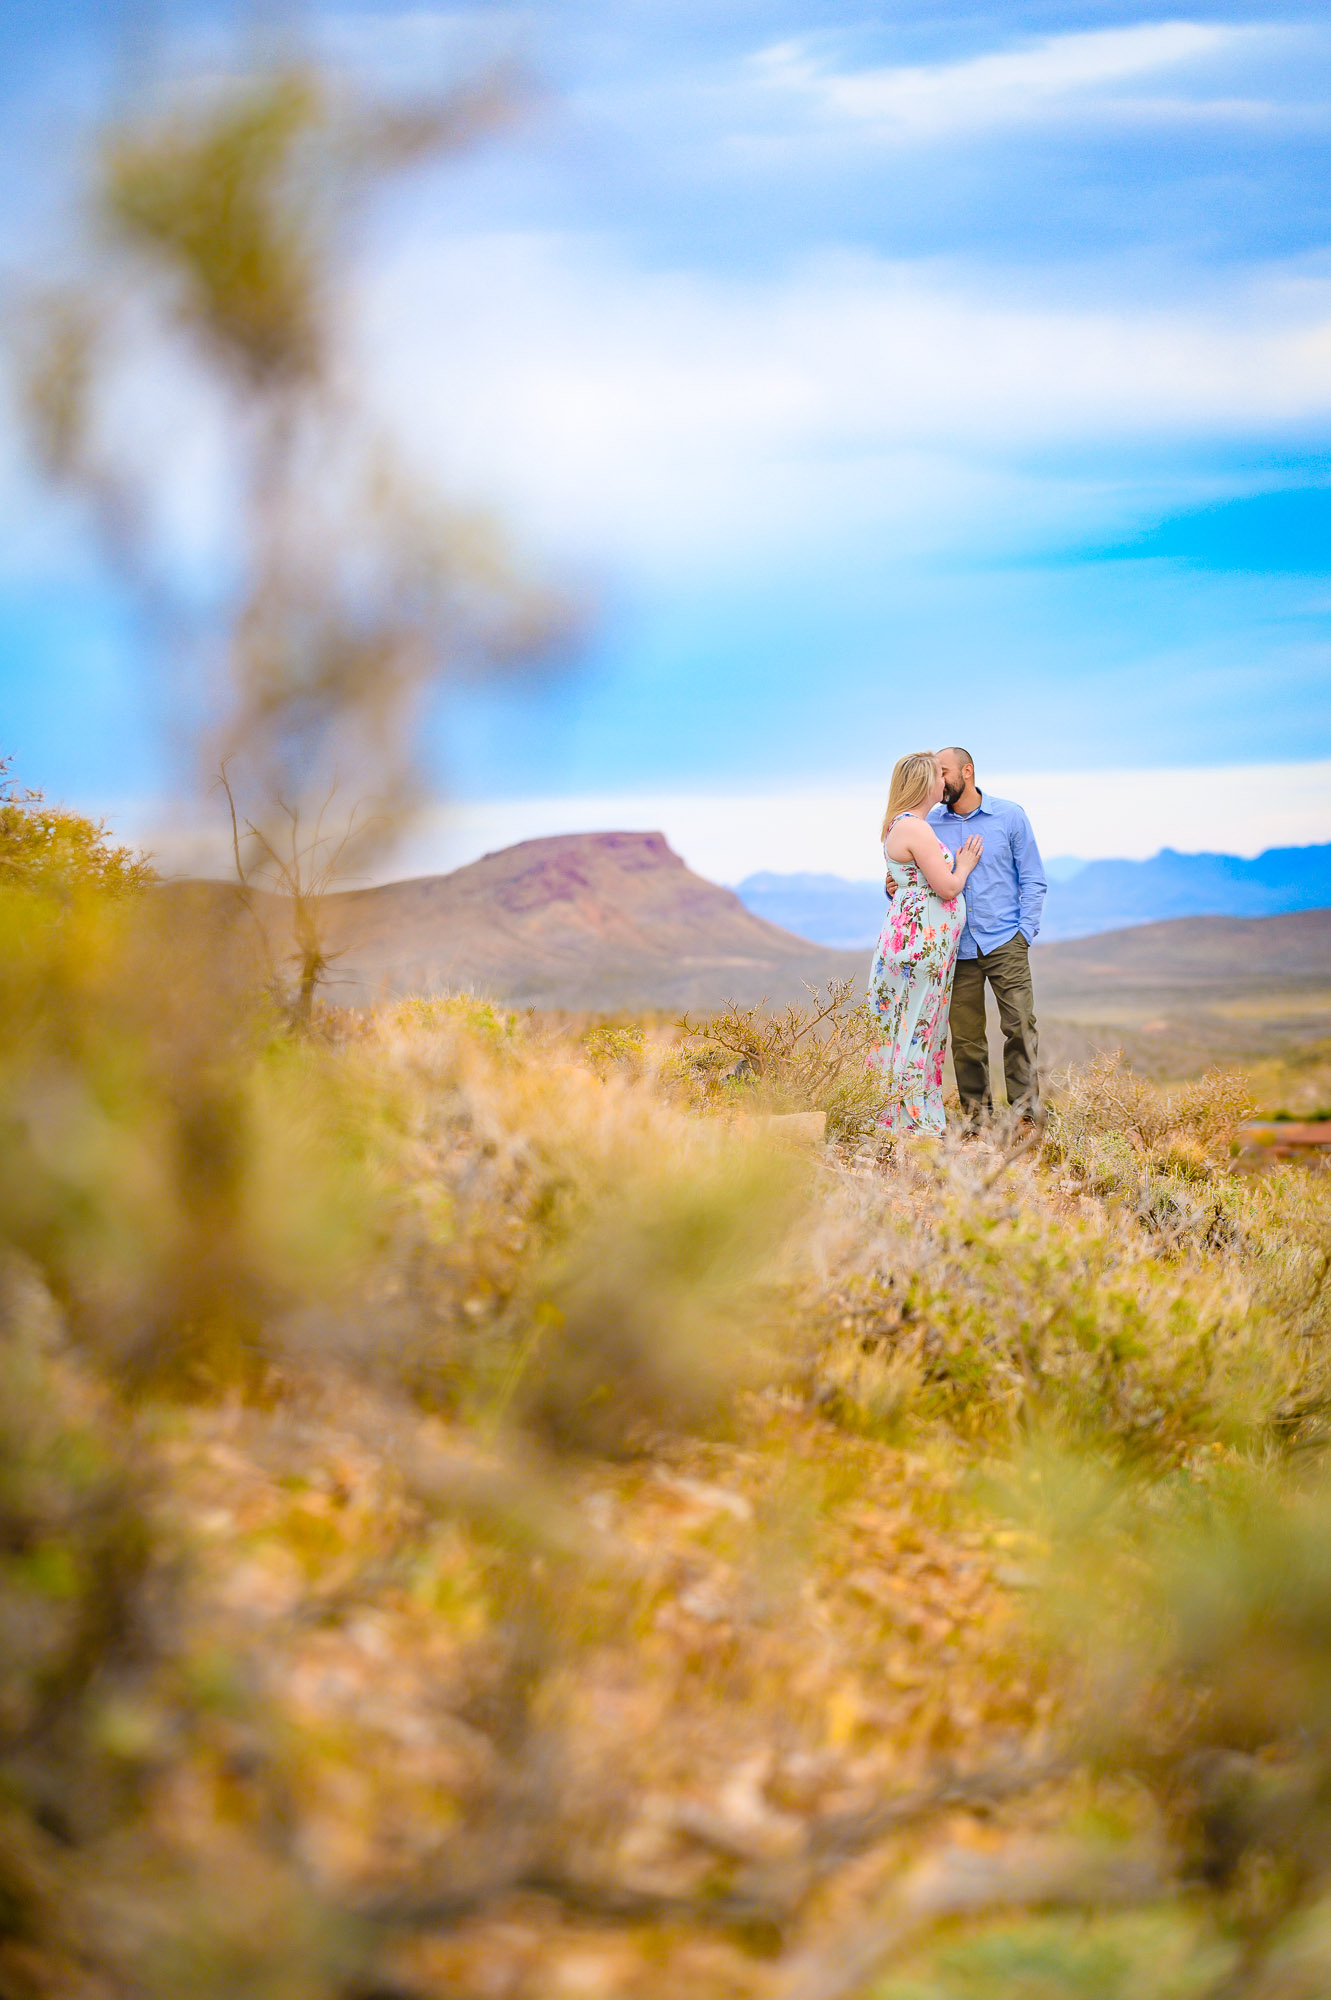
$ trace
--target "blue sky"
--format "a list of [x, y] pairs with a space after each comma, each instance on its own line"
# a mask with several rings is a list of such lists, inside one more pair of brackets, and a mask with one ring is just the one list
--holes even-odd
[[[770, 832], [771, 864], [795, 867], [819, 843], [789, 802], [873, 793], [902, 749], [962, 736], [988, 772], [1031, 793], [1077, 778], [1097, 806], [1078, 823], [1076, 784], [1040, 833], [1050, 852], [1143, 852], [1160, 843], [1253, 850], [1273, 839], [1331, 837], [1331, 22], [1313, 5], [881, 7], [753, 0], [729, 7], [548, 0], [538, 9], [337, 6], [305, 0], [303, 30], [326, 55], [397, 88], [513, 52], [546, 91], [520, 130], [402, 191], [380, 215], [359, 274], [356, 348], [373, 396], [423, 470], [457, 495], [494, 505], [552, 577], [566, 577], [598, 606], [584, 657], [565, 679], [452, 704], [435, 725], [438, 775], [495, 837], [661, 810], [690, 860], [734, 877], [718, 801]], [[172, 767], [143, 695], [143, 642], [65, 516], [35, 495], [17, 457], [0, 449], [0, 735], [34, 783], [141, 824], [170, 785]], [[101, 6], [13, 0], [6, 9], [0, 258], [31, 267], [69, 225], [76, 144], [115, 73], [117, 34]], [[235, 44], [229, 16], [167, 5], [164, 61], [206, 63]], [[1195, 775], [1247, 767], [1275, 776], [1215, 783], [1216, 826], [1197, 826]], [[871, 873], [873, 827], [836, 848], [808, 864]]]

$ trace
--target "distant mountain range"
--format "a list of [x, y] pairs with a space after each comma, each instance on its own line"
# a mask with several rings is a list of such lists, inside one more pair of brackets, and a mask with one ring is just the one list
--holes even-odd
[[[1183, 854], [1169, 848], [1145, 861], [1105, 860], [1082, 863], [1061, 857], [1049, 864], [1050, 884], [1041, 931], [1041, 942], [1079, 938], [1138, 925], [1191, 916], [1257, 917], [1331, 906], [1331, 844], [1269, 850], [1252, 860], [1219, 853]], [[885, 913], [882, 882], [853, 882], [831, 875], [758, 873], [739, 883], [737, 894], [752, 914], [819, 944], [841, 950], [865, 949], [875, 942]]]
[[1269, 916], [1331, 906], [1331, 844], [1269, 850], [1251, 860], [1219, 853], [1183, 854], [1169, 848], [1147, 861], [1102, 860], [1088, 863], [1067, 881], [1051, 883], [1041, 936], [1050, 941], [1187, 916], [1208, 915], [1243, 917]]

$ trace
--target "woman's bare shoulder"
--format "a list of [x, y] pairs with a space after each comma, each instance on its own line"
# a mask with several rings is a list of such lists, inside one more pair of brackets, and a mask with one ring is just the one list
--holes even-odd
[[902, 850], [896, 858], [911, 858], [921, 850], [930, 851], [936, 846], [942, 845], [932, 825], [921, 815], [912, 814], [903, 816], [896, 821], [889, 833], [886, 845], [896, 845]]
[[906, 814], [898, 817], [889, 829], [883, 843], [885, 857], [902, 863], [913, 858], [916, 835], [915, 829], [924, 824], [915, 815]]

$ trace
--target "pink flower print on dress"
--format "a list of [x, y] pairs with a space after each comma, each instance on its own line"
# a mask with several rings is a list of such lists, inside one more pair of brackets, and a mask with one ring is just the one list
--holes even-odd
[[869, 986], [869, 1005], [881, 1037], [868, 1062], [882, 1078], [884, 1097], [878, 1128], [890, 1133], [941, 1132], [945, 1126], [941, 1090], [955, 956], [966, 914], [963, 895], [947, 900], [935, 896], [914, 864], [895, 864], [889, 857], [887, 864], [896, 889], [874, 957]]

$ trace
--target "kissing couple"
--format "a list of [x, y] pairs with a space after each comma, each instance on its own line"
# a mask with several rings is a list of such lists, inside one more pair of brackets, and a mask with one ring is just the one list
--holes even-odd
[[877, 1128], [893, 1135], [941, 1136], [945, 1128], [942, 1079], [950, 1016], [954, 1065], [964, 1123], [971, 1128], [993, 1117], [985, 1007], [985, 985], [993, 989], [1004, 1037], [1004, 1074], [1011, 1113], [1034, 1128], [1041, 1122], [1037, 1040], [1029, 950], [1037, 936], [1047, 883], [1029, 819], [1019, 805], [980, 792], [970, 752], [952, 747], [902, 756], [893, 769], [882, 833], [889, 907], [869, 978], [869, 1004], [880, 1038], [868, 1061], [881, 1074], [885, 1094]]

